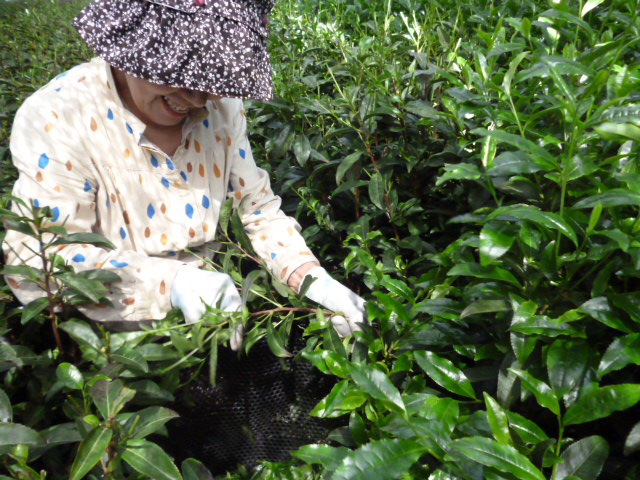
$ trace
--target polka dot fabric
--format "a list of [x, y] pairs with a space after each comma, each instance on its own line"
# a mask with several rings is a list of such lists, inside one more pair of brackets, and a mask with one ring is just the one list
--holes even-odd
[[197, 3], [193, 0], [95, 0], [74, 19], [74, 25], [85, 40], [99, 56], [117, 68], [132, 75], [152, 82], [212, 93], [225, 97], [267, 100], [273, 97], [271, 67], [266, 45], [267, 37], [266, 16], [273, 6], [273, 0], [201, 0]]
[[[108, 269], [118, 274], [122, 280], [110, 285], [109, 297], [114, 307], [96, 305], [83, 308], [83, 312], [97, 321], [137, 321], [163, 318], [170, 309], [170, 291], [177, 268], [186, 263], [198, 267], [203, 265], [201, 258], [216, 249], [215, 236], [221, 206], [227, 198], [232, 198], [255, 250], [275, 276], [284, 282], [295, 269], [314, 258], [299, 233], [300, 226], [280, 210], [280, 198], [272, 193], [267, 173], [255, 165], [246, 134], [246, 122], [241, 100], [222, 99], [191, 115], [184, 124], [182, 143], [170, 157], [144, 136], [145, 125], [123, 106], [114, 88], [110, 67], [101, 59], [95, 59], [54, 80], [27, 99], [16, 115], [11, 138], [12, 157], [20, 175], [12, 193], [16, 196], [52, 209], [54, 223], [64, 224], [69, 232], [94, 232], [104, 235], [116, 245], [115, 251], [85, 245], [69, 245], [56, 252], [78, 271], [95, 268]], [[14, 231], [8, 231], [3, 248], [7, 265], [19, 265], [22, 259], [35, 267], [39, 262], [30, 249], [38, 250], [32, 239]], [[44, 294], [37, 286], [20, 277], [8, 277], [8, 283], [24, 304]], [[186, 249], [199, 252], [197, 256], [187, 253]]]

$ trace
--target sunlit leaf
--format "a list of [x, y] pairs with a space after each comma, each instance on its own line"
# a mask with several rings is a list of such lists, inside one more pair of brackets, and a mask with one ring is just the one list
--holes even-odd
[[406, 409], [404, 403], [398, 390], [388, 377], [382, 372], [370, 366], [351, 363], [348, 368], [356, 385], [374, 398], [388, 402], [406, 414]]
[[98, 426], [92, 430], [89, 434], [81, 443], [71, 468], [69, 480], [81, 480], [98, 462], [107, 449], [111, 440], [113, 434], [113, 430], [103, 428]]
[[570, 425], [579, 424], [588, 422], [609, 416], [614, 412], [628, 409], [640, 401], [640, 384], [621, 384], [602, 387], [591, 391], [578, 398], [578, 399], [566, 412], [564, 416], [564, 425]]
[[111, 419], [121, 410], [128, 401], [132, 399], [136, 392], [132, 389], [125, 386], [121, 380], [110, 381], [102, 379], [94, 383], [90, 390], [93, 401], [104, 419]]
[[570, 445], [562, 452], [561, 457], [563, 461], [559, 463], [551, 480], [564, 480], [571, 476], [576, 477], [582, 480], [597, 480], [605, 461], [609, 455], [609, 446], [606, 440], [599, 436], [591, 436], [582, 439]]
[[59, 365], [56, 370], [56, 375], [59, 381], [69, 388], [78, 390], [83, 388], [84, 380], [81, 371], [74, 365], [66, 362]]
[[578, 243], [576, 233], [570, 225], [559, 215], [555, 213], [543, 211], [534, 206], [530, 205], [518, 204], [520, 205], [512, 205], [498, 208], [489, 215], [487, 219], [500, 219], [505, 220], [511, 217], [517, 219], [530, 221], [536, 224], [553, 230], [557, 230], [571, 240], [576, 246]]
[[521, 454], [512, 446], [501, 444], [491, 439], [483, 437], [468, 437], [462, 439], [454, 440], [450, 445], [450, 449], [459, 451], [470, 459], [487, 466], [495, 468], [499, 471], [508, 472], [520, 480], [546, 480], [544, 476], [525, 456]]
[[429, 351], [419, 351], [414, 353], [414, 357], [419, 365], [431, 379], [444, 388], [456, 394], [472, 398], [476, 398], [474, 390], [469, 380], [460, 369], [457, 368], [452, 362]]
[[20, 445], [24, 444], [29, 445], [33, 445], [42, 443], [43, 439], [39, 433], [31, 428], [21, 424], [7, 422], [5, 423], [0, 423], [0, 446], [11, 445]]
[[181, 466], [181, 470], [184, 480], [214, 480], [213, 476], [207, 467], [199, 461], [193, 458], [188, 458], [182, 462]]
[[500, 443], [509, 445], [513, 444], [509, 430], [509, 423], [507, 415], [497, 401], [486, 392], [484, 392], [484, 397], [487, 414], [487, 418], [495, 439]]
[[427, 450], [419, 443], [411, 440], [389, 439], [384, 439], [369, 443], [346, 455], [342, 460], [331, 477], [331, 480], [391, 480], [397, 478], [411, 466]]
[[141, 474], [146, 475], [156, 480], [182, 480], [179, 470], [168, 455], [157, 445], [146, 440], [136, 439], [131, 439], [126, 442], [126, 447], [122, 453], [122, 459], [128, 464]]
[[556, 395], [547, 384], [537, 379], [527, 372], [522, 370], [514, 369], [509, 369], [522, 380], [524, 386], [533, 393], [540, 405], [551, 410], [554, 414], [559, 415], [560, 413], [560, 408], [557, 396]]
[[631, 364], [640, 365], [640, 333], [635, 333], [614, 339], [603, 355], [598, 368], [598, 376], [602, 377], [607, 374], [621, 369]]

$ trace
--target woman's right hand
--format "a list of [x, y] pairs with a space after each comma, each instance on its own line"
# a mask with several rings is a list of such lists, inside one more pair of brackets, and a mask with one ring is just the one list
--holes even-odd
[[[171, 294], [172, 306], [181, 310], [187, 323], [194, 323], [201, 319], [206, 311], [206, 305], [228, 312], [236, 312], [241, 310], [243, 306], [241, 298], [230, 276], [224, 273], [203, 270], [184, 264], [178, 271], [172, 285]], [[242, 325], [240, 322], [230, 340], [230, 345], [233, 350], [238, 350], [242, 343]]]

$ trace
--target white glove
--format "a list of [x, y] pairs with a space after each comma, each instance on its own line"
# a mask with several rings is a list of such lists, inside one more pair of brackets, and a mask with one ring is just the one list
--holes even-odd
[[362, 331], [361, 324], [364, 323], [364, 300], [355, 293], [331, 277], [325, 269], [319, 266], [311, 269], [305, 276], [302, 281], [309, 276], [315, 279], [306, 292], [305, 296], [339, 315], [334, 315], [331, 319], [333, 326], [341, 337], [346, 337], [352, 335], [354, 331]]
[[[187, 265], [183, 265], [178, 270], [171, 289], [171, 305], [182, 310], [186, 323], [194, 323], [201, 319], [206, 311], [205, 304], [224, 311], [235, 312], [242, 309], [242, 300], [230, 276], [226, 274], [203, 270]], [[238, 324], [230, 340], [232, 350], [238, 350], [242, 344], [243, 329], [242, 324]]]

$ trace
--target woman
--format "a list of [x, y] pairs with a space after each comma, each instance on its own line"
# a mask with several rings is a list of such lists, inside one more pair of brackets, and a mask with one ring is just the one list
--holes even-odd
[[[280, 200], [271, 190], [267, 173], [255, 165], [247, 139], [242, 98], [272, 99], [271, 71], [266, 45], [266, 18], [275, 0], [98, 0], [88, 5], [73, 22], [77, 30], [99, 57], [60, 75], [28, 98], [16, 114], [11, 139], [11, 156], [20, 174], [12, 194], [40, 206], [50, 206], [55, 224], [63, 224], [68, 232], [94, 232], [106, 236], [117, 246], [113, 251], [89, 245], [69, 245], [57, 252], [78, 271], [100, 267], [116, 272], [122, 279], [108, 286], [112, 306], [92, 305], [80, 308], [88, 317], [101, 322], [137, 322], [163, 318], [172, 307], [181, 309], [187, 322], [197, 322], [205, 312], [205, 303], [232, 312], [242, 308], [241, 298], [228, 274], [203, 270], [203, 260], [184, 249], [206, 256], [213, 243], [222, 203], [231, 196], [254, 248], [274, 276], [297, 291], [307, 275], [315, 279], [305, 296], [334, 312], [333, 324], [342, 336], [350, 335], [363, 320], [363, 299], [329, 276], [305, 244], [297, 222], [280, 211]], [[34, 240], [16, 231], [8, 231], [4, 246], [6, 263], [38, 265]], [[38, 287], [24, 278], [12, 276], [7, 281], [23, 304], [44, 294]], [[231, 340], [231, 348], [239, 348], [241, 336]]]

